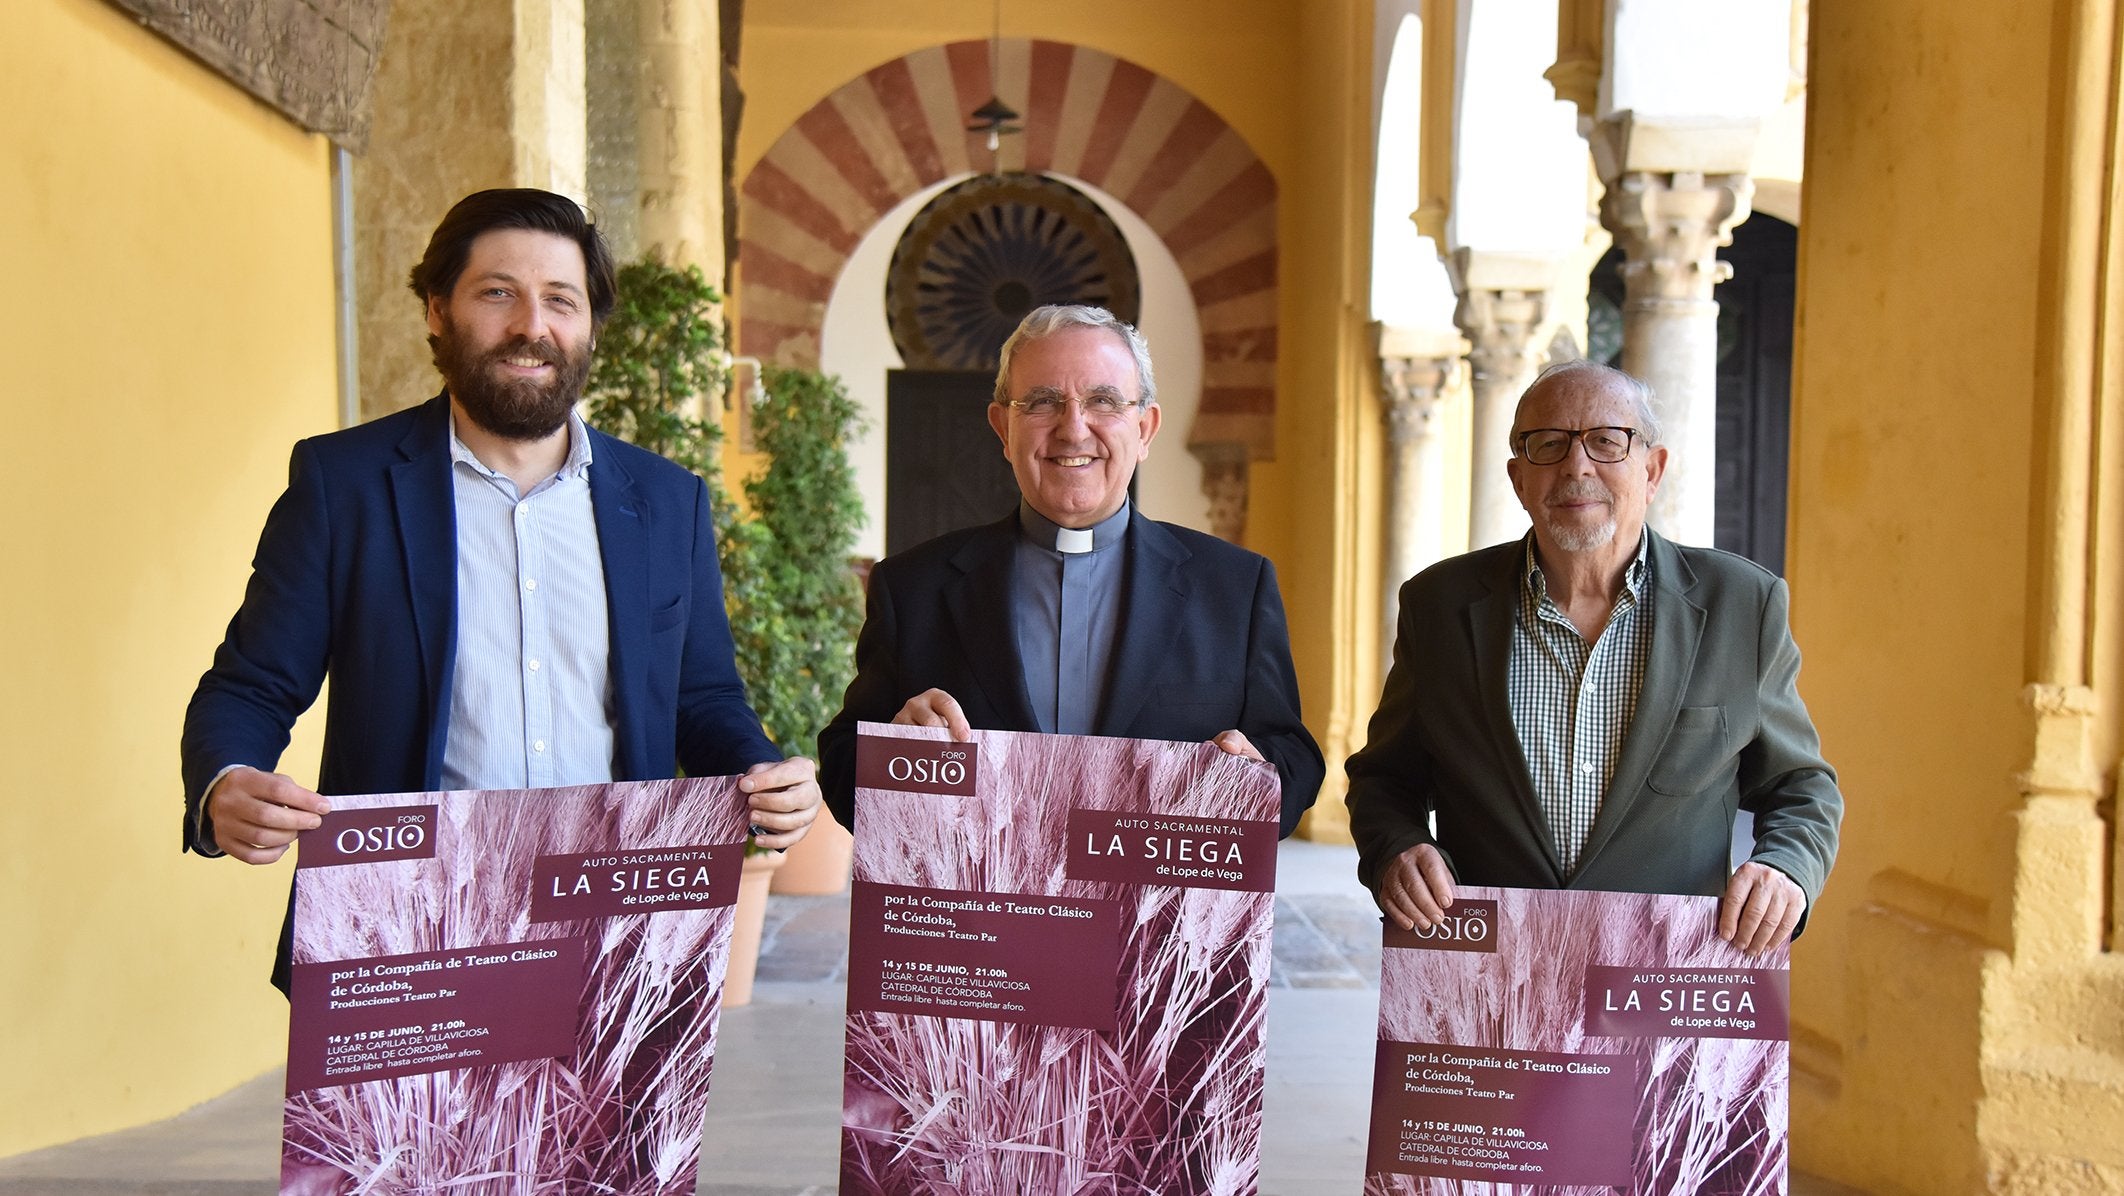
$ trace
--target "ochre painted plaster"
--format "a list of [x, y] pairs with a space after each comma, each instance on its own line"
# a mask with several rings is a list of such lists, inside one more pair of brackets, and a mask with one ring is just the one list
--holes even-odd
[[[0, 515], [11, 583], [0, 589], [0, 624], [10, 629], [0, 744], [10, 762], [7, 864], [0, 868], [1, 1021], [10, 1027], [0, 1102], [0, 1156], [171, 1115], [271, 1068], [285, 1054], [285, 1002], [264, 982], [290, 879], [286, 865], [262, 868], [180, 855], [177, 745], [184, 706], [241, 595], [258, 529], [285, 480], [291, 442], [333, 427], [336, 399], [328, 147], [99, 0], [48, 0], [12, 10], [0, 48], [0, 79], [38, 103], [0, 107], [0, 212], [12, 284], [0, 293], [0, 317], [16, 349], [0, 399], [10, 433], [12, 501]], [[287, 756], [298, 778], [317, 759], [317, 738], [304, 730]]]
[[2124, 969], [2103, 944], [2113, 838], [2097, 803], [2113, 799], [2117, 709], [2115, 645], [2117, 455], [2090, 442], [2114, 431], [2123, 402], [2102, 350], [2123, 307], [2099, 288], [2097, 267], [2114, 259], [2114, 191], [2101, 178], [2115, 129], [2113, 3], [2072, 0], [1988, 10], [1901, 0], [1866, 6], [1816, 6], [1812, 14], [1788, 570], [1806, 694], [1850, 803], [1840, 864], [1794, 955], [1794, 1159], [1801, 1168], [1874, 1191], [2075, 1193], [2124, 1190]]

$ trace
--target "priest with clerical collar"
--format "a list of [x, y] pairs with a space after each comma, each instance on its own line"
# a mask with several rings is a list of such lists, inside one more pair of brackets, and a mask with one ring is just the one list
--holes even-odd
[[1075, 528], [1058, 525], [1021, 498], [1017, 517], [1022, 535], [1017, 544], [1013, 610], [1016, 643], [1038, 730], [1076, 735], [1092, 734], [1096, 695], [1104, 692], [1115, 645], [1119, 618], [1123, 559], [1119, 548], [1127, 531], [1129, 504], [1089, 527]]
[[1287, 628], [1273, 567], [1266, 559], [1201, 532], [1145, 519], [1127, 499], [1137, 464], [1147, 456], [1161, 419], [1148, 349], [1135, 329], [1098, 307], [1050, 306], [1032, 311], [1004, 345], [990, 418], [1021, 493], [1018, 509], [995, 523], [952, 532], [879, 562], [871, 574], [867, 618], [857, 646], [857, 672], [832, 723], [821, 732], [822, 783], [827, 802], [844, 825], [853, 825], [855, 732], [859, 720], [946, 727], [963, 740], [973, 728], [1203, 741], [1275, 766], [1282, 782], [1281, 832], [1287, 835], [1314, 799], [1325, 769], [1321, 754], [1302, 722]]

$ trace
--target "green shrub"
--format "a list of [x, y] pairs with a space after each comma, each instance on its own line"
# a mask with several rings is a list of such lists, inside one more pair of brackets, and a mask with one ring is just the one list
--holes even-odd
[[847, 441], [860, 423], [859, 411], [836, 379], [809, 370], [769, 367], [753, 418], [757, 446], [771, 457], [765, 472], [744, 484], [753, 517], [744, 519], [723, 483], [720, 467], [722, 428], [713, 417], [727, 378], [717, 293], [696, 267], [674, 268], [651, 258], [620, 268], [616, 309], [602, 332], [585, 396], [591, 424], [670, 459], [702, 476], [710, 493], [738, 670], [769, 736], [790, 754], [816, 755], [816, 732], [829, 720], [852, 673], [853, 643], [862, 619], [862, 600], [848, 560], [863, 513], [847, 454]]

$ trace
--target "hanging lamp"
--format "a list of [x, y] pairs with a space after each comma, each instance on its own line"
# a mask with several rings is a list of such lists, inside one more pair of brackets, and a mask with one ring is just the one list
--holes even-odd
[[[996, 157], [999, 153], [1002, 135], [1021, 133], [1023, 127], [1016, 123], [1021, 115], [1002, 101], [999, 95], [992, 92], [990, 97], [970, 114], [971, 122], [965, 127], [968, 132], [986, 134], [986, 146], [991, 155], [991, 174], [998, 171]], [[992, 33], [989, 45], [989, 70], [992, 87], [996, 86], [999, 74], [1000, 0], [994, 0], [992, 11]]]

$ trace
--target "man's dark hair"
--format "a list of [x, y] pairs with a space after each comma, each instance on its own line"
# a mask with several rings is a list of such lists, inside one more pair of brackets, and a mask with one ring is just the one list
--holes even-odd
[[524, 229], [555, 234], [575, 241], [583, 254], [593, 324], [600, 329], [615, 306], [615, 266], [603, 239], [578, 203], [560, 194], [532, 188], [488, 189], [467, 196], [452, 207], [434, 231], [422, 260], [412, 269], [408, 284], [424, 305], [432, 297], [449, 298], [466, 265], [473, 242], [484, 233], [500, 229]]

